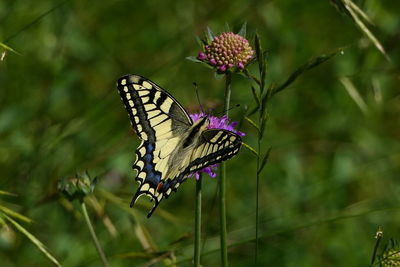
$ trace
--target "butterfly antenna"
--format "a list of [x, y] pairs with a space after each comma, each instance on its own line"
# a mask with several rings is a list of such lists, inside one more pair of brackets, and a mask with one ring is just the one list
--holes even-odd
[[194, 84], [197, 100], [198, 102], [200, 107], [201, 113], [204, 114], [204, 111], [200, 101], [200, 99], [198, 91], [198, 86], [196, 82], [193, 82], [193, 86]]
[[[236, 108], [240, 107], [240, 104], [236, 104], [236, 105], [228, 109], [227, 111], [229, 111]], [[225, 111], [221, 111], [219, 112], [214, 114], [214, 116], [221, 115], [221, 114], [225, 113]]]

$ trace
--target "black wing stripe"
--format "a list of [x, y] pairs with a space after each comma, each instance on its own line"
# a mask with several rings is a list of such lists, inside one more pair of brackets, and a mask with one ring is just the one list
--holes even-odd
[[[232, 157], [238, 153], [242, 143], [240, 136], [230, 131], [219, 129], [212, 129], [204, 132], [197, 148], [200, 151], [195, 151], [193, 155], [199, 157], [194, 159], [183, 171], [169, 182], [168, 189], [164, 193], [164, 197], [168, 198], [171, 192], [176, 192], [181, 183], [186, 182], [188, 175], [193, 174], [193, 173], [211, 165], [224, 161]], [[204, 151], [207, 151], [203, 157], [199, 155], [203, 155]]]
[[[170, 94], [154, 83], [141, 76], [135, 75], [126, 75], [118, 80], [117, 87], [130, 119], [133, 128], [143, 142], [138, 148], [136, 152], [137, 157], [133, 167], [137, 172], [136, 180], [139, 182], [139, 187], [132, 199], [131, 204], [132, 207], [139, 197], [143, 195], [149, 196], [154, 201], [154, 205], [148, 216], [149, 218], [164, 197], [167, 198], [172, 190], [167, 185], [164, 190], [160, 190], [160, 186], [164, 181], [162, 172], [156, 170], [156, 166], [160, 159], [161, 151], [157, 146], [159, 137], [167, 139], [178, 136], [178, 133], [185, 132], [193, 123], [190, 117], [180, 104]], [[177, 183], [170, 181], [168, 182], [175, 185]]]
[[[242, 143], [240, 136], [230, 131], [224, 130], [212, 129], [214, 130], [208, 130], [202, 134], [203, 140], [200, 141], [200, 144], [197, 149], [201, 148], [202, 150], [199, 154], [195, 153], [200, 156], [192, 161], [189, 165], [180, 175], [180, 180], [184, 179], [184, 176], [202, 169], [206, 167], [223, 161], [228, 159], [232, 157], [238, 153]], [[202, 156], [205, 148], [207, 150], [206, 154]], [[204, 146], [202, 149], [200, 146]]]
[[[141, 97], [139, 95], [138, 91], [134, 88], [132, 83], [126, 83], [130, 80], [125, 76], [118, 80], [118, 89], [122, 100], [129, 115], [130, 119], [132, 125], [139, 137], [143, 140], [147, 140], [151, 142], [155, 142], [155, 133], [147, 119], [147, 117]], [[124, 82], [126, 84], [121, 84]]]

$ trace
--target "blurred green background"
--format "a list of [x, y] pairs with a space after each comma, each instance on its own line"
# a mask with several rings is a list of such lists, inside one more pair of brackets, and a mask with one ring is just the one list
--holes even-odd
[[[202, 34], [208, 25], [216, 33], [223, 32], [226, 23], [237, 30], [246, 20], [251, 43], [257, 30], [268, 55], [267, 83], [281, 84], [299, 66], [315, 56], [330, 53], [343, 46], [343, 52], [321, 65], [301, 75], [298, 80], [271, 100], [268, 107], [270, 117], [262, 147], [264, 151], [272, 147], [269, 162], [261, 174], [260, 201], [260, 266], [367, 266], [371, 260], [377, 226], [384, 227], [384, 244], [389, 237], [400, 239], [400, 141], [399, 41], [400, 37], [399, 1], [368, 0], [355, 2], [371, 18], [375, 25], [366, 24], [385, 48], [391, 62], [377, 50], [347, 13], [339, 11], [330, 1], [179, 1], [36, 1], [6, 0], [0, 2], [0, 41], [18, 51], [20, 55], [8, 51], [0, 63], [0, 189], [17, 195], [13, 196], [0, 195], [0, 205], [30, 217], [34, 223], [18, 222], [45, 244], [51, 253], [65, 266], [99, 266], [100, 262], [77, 201], [70, 203], [57, 192], [57, 180], [86, 171], [100, 179], [93, 194], [86, 202], [101, 244], [112, 266], [137, 266], [192, 265], [195, 183], [191, 178], [170, 198], [162, 203], [151, 219], [145, 218], [151, 203], [144, 197], [134, 209], [129, 209], [130, 199], [137, 187], [131, 167], [139, 141], [133, 132], [115, 86], [116, 79], [127, 73], [139, 74], [151, 79], [171, 92], [183, 105], [192, 109], [198, 105], [192, 83], [197, 82], [202, 103], [213, 103], [216, 112], [222, 110], [224, 81], [214, 78], [213, 71], [184, 59], [200, 51], [194, 36]], [[229, 258], [231, 266], [252, 266], [254, 262], [256, 159], [248, 149], [244, 149], [228, 163], [227, 199]], [[3, 221], [0, 225], [0, 266], [52, 266], [51, 262], [23, 235], [11, 224]], [[218, 212], [216, 205], [217, 179], [203, 178], [203, 266], [220, 266]], [[256, 147], [256, 132], [243, 118], [247, 107], [254, 107], [249, 80], [236, 74], [233, 80], [232, 104], [240, 103], [241, 107], [231, 111], [232, 120], [242, 121], [240, 130], [247, 133], [244, 142]], [[249, 69], [256, 74], [256, 65]]]

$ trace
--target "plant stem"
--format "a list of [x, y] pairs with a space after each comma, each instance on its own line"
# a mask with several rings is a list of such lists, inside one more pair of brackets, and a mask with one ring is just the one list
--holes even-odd
[[257, 164], [256, 183], [256, 223], [255, 250], [255, 266], [259, 265], [258, 264], [258, 253], [259, 243], [258, 234], [259, 226], [258, 228], [259, 216], [259, 176], [260, 162], [261, 142], [261, 138], [259, 134], [258, 139], [258, 152], [259, 156], [257, 158]]
[[376, 237], [377, 240], [375, 244], [373, 252], [370, 266], [373, 266], [375, 262], [377, 251], [381, 240], [383, 235], [383, 233], [381, 229], [381, 227], [379, 227], [377, 232]]
[[201, 192], [202, 186], [202, 177], [200, 173], [199, 181], [198, 179], [196, 182], [196, 187], [195, 218], [195, 233], [194, 254], [194, 266], [196, 267], [200, 267], [201, 247], [201, 220], [202, 196]]
[[[221, 262], [223, 267], [228, 267], [227, 241], [226, 217], [226, 198], [225, 200], [226, 192], [226, 163], [221, 163], [220, 187], [219, 195], [220, 203], [220, 238], [221, 258]], [[225, 115], [228, 115], [229, 106], [230, 102], [231, 90], [231, 73], [227, 72], [225, 76], [226, 80], [225, 85], [225, 92], [224, 111]]]
[[91, 234], [92, 239], [103, 264], [103, 266], [108, 267], [109, 265], [105, 255], [101, 247], [94, 230], [87, 212], [86, 206], [83, 200], [81, 202], [81, 206], [84, 217], [88, 227]]

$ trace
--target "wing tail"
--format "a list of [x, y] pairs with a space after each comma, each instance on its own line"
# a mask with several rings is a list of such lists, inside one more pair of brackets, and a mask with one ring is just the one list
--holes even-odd
[[[130, 205], [131, 209], [135, 204], [136, 202], [142, 195], [145, 195], [151, 198], [151, 201], [154, 201], [154, 205], [152, 209], [150, 211], [147, 216], [147, 218], [150, 218], [153, 213], [156, 209], [160, 203], [164, 196], [164, 194], [162, 193], [158, 193], [155, 189], [150, 187], [150, 190], [146, 188], [149, 184], [147, 183], [143, 183], [138, 189], [132, 198]], [[143, 187], [144, 185], [146, 187], [144, 188]], [[153, 191], [154, 193], [154, 194], [152, 193]]]

